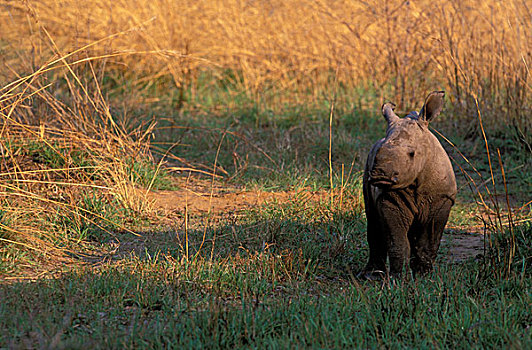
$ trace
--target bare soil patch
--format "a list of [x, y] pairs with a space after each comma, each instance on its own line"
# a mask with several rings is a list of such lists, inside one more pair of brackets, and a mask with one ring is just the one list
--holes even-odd
[[[280, 191], [274, 192], [258, 190], [246, 190], [236, 187], [232, 187], [215, 183], [213, 186], [210, 181], [193, 180], [186, 183], [179, 184], [180, 189], [168, 191], [152, 191], [147, 195], [147, 199], [152, 202], [155, 209], [168, 213], [174, 212], [184, 212], [185, 210], [191, 215], [200, 215], [210, 213], [217, 215], [221, 215], [228, 213], [241, 212], [264, 204], [273, 202], [284, 203], [290, 200], [297, 194], [296, 191]], [[310, 201], [318, 201], [327, 197], [329, 193], [325, 191], [305, 191], [305, 198]]]

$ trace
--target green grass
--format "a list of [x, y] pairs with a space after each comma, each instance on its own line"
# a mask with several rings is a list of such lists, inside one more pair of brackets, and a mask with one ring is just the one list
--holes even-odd
[[128, 169], [128, 176], [132, 178], [133, 182], [144, 188], [149, 188], [155, 190], [171, 190], [176, 188], [169, 173], [163, 168], [157, 168], [157, 165], [150, 161], [145, 159], [127, 159]]
[[[354, 277], [367, 258], [364, 222], [360, 205], [329, 207], [328, 201], [308, 203], [302, 192], [286, 203], [273, 203], [252, 210], [242, 217], [224, 220], [207, 231], [207, 242], [195, 259], [203, 233], [201, 227], [189, 231], [190, 255], [188, 260], [182, 245], [185, 234], [177, 230], [147, 232], [142, 239], [140, 252], [122, 252], [120, 260], [106, 264], [74, 268], [54, 278], [0, 284], [0, 346], [15, 347], [90, 348], [219, 348], [240, 347], [263, 348], [375, 348], [379, 347], [454, 348], [526, 348], [532, 346], [530, 306], [532, 302], [530, 270], [532, 228], [531, 224], [519, 226], [515, 232], [520, 247], [514, 259], [510, 275], [505, 278], [496, 272], [500, 266], [485, 260], [471, 260], [458, 264], [449, 262], [440, 254], [434, 273], [417, 280], [393, 280], [389, 283], [357, 281]], [[506, 232], [496, 237], [503, 249], [508, 236]], [[348, 194], [356, 194], [359, 189], [355, 185]], [[209, 254], [215, 237], [214, 255]]]
[[32, 161], [38, 164], [44, 164], [53, 168], [63, 168], [69, 165], [72, 167], [91, 167], [95, 165], [91, 158], [95, 155], [90, 153], [90, 150], [83, 149], [83, 150], [77, 148], [73, 146], [62, 146], [58, 143], [52, 144], [48, 144], [41, 141], [31, 141], [26, 145], [18, 146], [23, 149], [23, 153], [31, 157]]
[[[205, 120], [200, 116], [195, 119], [190, 115], [176, 116], [174, 123], [180, 127], [172, 132], [165, 128], [171, 126], [160, 123], [161, 130], [156, 132], [157, 137], [154, 144], [164, 147], [178, 139], [181, 143], [172, 151], [178, 156], [199, 166], [211, 169], [217, 155], [217, 165], [222, 169], [217, 172], [230, 178], [232, 182], [247, 186], [255, 186], [270, 189], [291, 189], [306, 181], [307, 185], [321, 187], [328, 185], [328, 152], [329, 142], [328, 110], [304, 110], [293, 119], [293, 110], [286, 114], [272, 117], [269, 111], [259, 113], [253, 110], [249, 113], [258, 113], [257, 117], [261, 122], [259, 128], [248, 113], [214, 115]], [[378, 117], [355, 113], [348, 112], [335, 116], [335, 123], [333, 127], [333, 158], [336, 176], [341, 176], [341, 165], [343, 165], [346, 178], [351, 169], [351, 175], [361, 170], [367, 152], [373, 142], [377, 140], [384, 134], [385, 122]], [[360, 133], [361, 128], [367, 132]]]
[[532, 346], [530, 306], [532, 302], [530, 276], [517, 274], [508, 280], [487, 279], [479, 281], [478, 265], [471, 263], [454, 266], [440, 266], [435, 273], [422, 280], [384, 285], [380, 283], [360, 283], [349, 279], [346, 270], [337, 279], [323, 278], [316, 272], [289, 278], [292, 274], [280, 278], [265, 272], [264, 265], [274, 266], [282, 276], [282, 265], [272, 256], [259, 255], [249, 259], [235, 257], [233, 261], [198, 261], [192, 265], [158, 257], [147, 260], [130, 259], [118, 267], [106, 267], [99, 270], [89, 269], [74, 271], [59, 278], [28, 283], [23, 282], [0, 286], [0, 326], [3, 330], [0, 341], [5, 346], [22, 347], [160, 348], [164, 347], [211, 348], [249, 347], [256, 348], [300, 347], [327, 348], [425, 347], [464, 348], [526, 348]]
[[69, 212], [59, 209], [46, 220], [52, 224], [52, 230], [56, 231], [61, 238], [58, 243], [74, 243], [74, 246], [84, 241], [101, 242], [105, 242], [112, 238], [114, 232], [118, 230], [124, 225], [125, 217], [132, 214], [127, 210], [122, 208], [116, 199], [110, 199], [93, 192], [85, 192], [81, 194], [75, 210]]

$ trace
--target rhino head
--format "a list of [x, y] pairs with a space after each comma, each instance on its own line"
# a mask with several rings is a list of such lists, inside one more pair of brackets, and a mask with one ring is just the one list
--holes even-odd
[[369, 184], [385, 189], [398, 189], [405, 188], [415, 183], [431, 157], [432, 140], [433, 136], [428, 128], [429, 122], [440, 113], [443, 107], [444, 91], [434, 91], [427, 97], [420, 113], [412, 112], [404, 118], [398, 117], [394, 112], [395, 104], [386, 102], [382, 107], [382, 113], [388, 124], [385, 138], [381, 140], [381, 144], [376, 153], [369, 172]]

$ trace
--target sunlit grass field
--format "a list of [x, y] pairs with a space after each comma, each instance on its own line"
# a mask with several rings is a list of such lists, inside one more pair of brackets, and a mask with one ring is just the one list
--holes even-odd
[[[532, 9], [526, 1], [329, 1], [226, 0], [214, 1], [0, 1], [0, 348], [531, 348], [532, 128], [531, 107]], [[426, 277], [367, 281], [356, 278], [367, 259], [366, 226], [360, 176], [371, 145], [386, 133], [379, 106], [386, 100], [395, 102], [400, 115], [419, 109], [428, 91], [446, 90], [445, 111], [430, 125], [451, 157], [460, 188], [434, 271]]]

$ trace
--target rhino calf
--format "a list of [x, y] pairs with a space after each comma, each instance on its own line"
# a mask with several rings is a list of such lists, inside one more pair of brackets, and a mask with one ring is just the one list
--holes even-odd
[[412, 112], [402, 119], [393, 112], [395, 104], [385, 103], [382, 107], [382, 113], [388, 124], [386, 137], [374, 144], [367, 159], [363, 179], [363, 190], [367, 220], [367, 237], [370, 251], [369, 260], [361, 275], [367, 278], [373, 278], [377, 274], [386, 272], [386, 259], [389, 258], [390, 274], [400, 274], [409, 265], [414, 274], [425, 273], [431, 270], [451, 208], [454, 203], [457, 190], [454, 172], [448, 156], [438, 140], [429, 130], [428, 123], [440, 113], [443, 107], [444, 91], [437, 91], [429, 94], [420, 112]]

